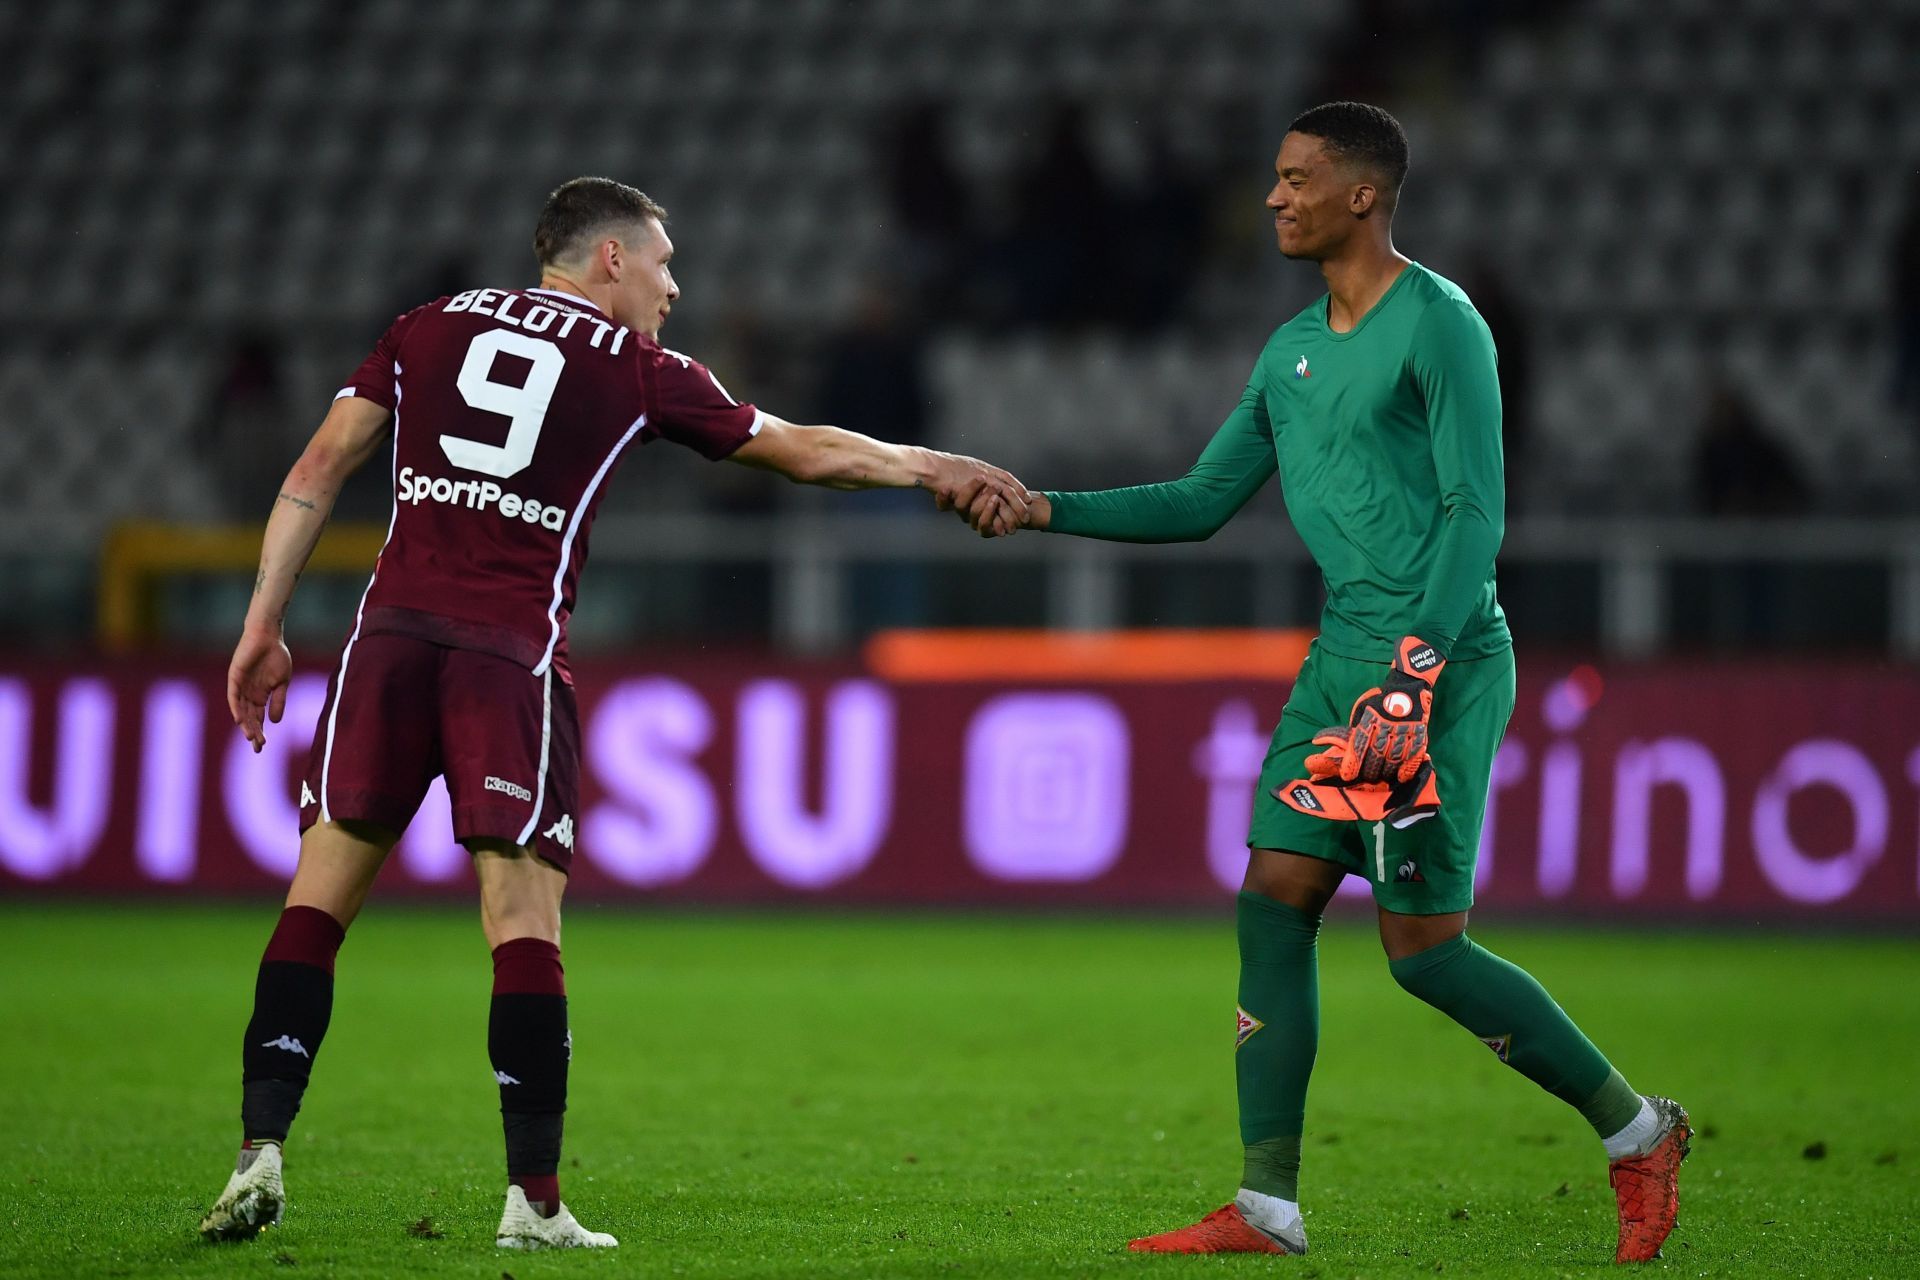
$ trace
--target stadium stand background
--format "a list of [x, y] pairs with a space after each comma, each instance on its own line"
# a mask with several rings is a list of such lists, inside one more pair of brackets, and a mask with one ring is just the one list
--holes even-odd
[[[735, 392], [780, 412], [978, 452], [1041, 486], [1080, 487], [1176, 475], [1229, 406], [1268, 331], [1320, 290], [1313, 270], [1278, 258], [1259, 208], [1273, 148], [1293, 111], [1329, 96], [1367, 96], [1397, 111], [1415, 139], [1415, 172], [1396, 236], [1405, 251], [1464, 283], [1494, 323], [1507, 367], [1514, 522], [1503, 587], [1522, 633], [1572, 645], [1898, 649], [1920, 647], [1920, 570], [1910, 549], [1920, 407], [1919, 5], [1611, 0], [1543, 5], [1111, 0], [597, 0], [565, 9], [525, 0], [380, 3], [123, 0], [0, 10], [13, 75], [0, 98], [4, 134], [0, 362], [0, 619], [9, 645], [63, 648], [93, 636], [102, 541], [125, 520], [253, 521], [336, 385], [394, 312], [457, 287], [528, 279], [529, 225], [545, 190], [572, 174], [601, 171], [640, 184], [671, 208], [684, 299], [665, 338], [710, 362]], [[660, 448], [633, 460], [609, 503], [580, 641], [747, 639], [829, 650], [884, 622], [1310, 622], [1317, 587], [1297, 548], [1259, 522], [1195, 559], [1141, 552], [1124, 562], [1057, 545], [993, 556], [890, 500], [807, 493]], [[223, 647], [244, 601], [245, 572], [171, 580], [158, 610], [164, 636]], [[360, 578], [311, 582], [293, 627], [331, 641]], [[382, 522], [384, 476], [370, 468], [341, 514]], [[884, 526], [910, 554], [841, 573]], [[1282, 519], [1271, 489], [1249, 515]]]

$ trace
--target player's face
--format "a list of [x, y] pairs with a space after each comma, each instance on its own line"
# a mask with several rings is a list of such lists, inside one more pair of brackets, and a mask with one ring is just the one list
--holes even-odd
[[669, 266], [674, 246], [657, 220], [649, 219], [647, 223], [650, 233], [645, 240], [633, 245], [623, 244], [622, 269], [615, 288], [614, 319], [631, 329], [657, 337], [668, 316], [672, 303], [681, 295]]
[[1337, 252], [1351, 231], [1354, 220], [1351, 206], [1354, 184], [1342, 166], [1325, 155], [1322, 139], [1300, 133], [1288, 132], [1275, 162], [1276, 183], [1264, 202], [1273, 213], [1278, 249], [1289, 258], [1322, 261]]

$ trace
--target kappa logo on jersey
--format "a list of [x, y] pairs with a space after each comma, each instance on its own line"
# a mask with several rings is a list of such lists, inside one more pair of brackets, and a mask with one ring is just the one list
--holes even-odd
[[1235, 1046], [1236, 1050], [1241, 1046], [1255, 1033], [1266, 1025], [1248, 1013], [1244, 1008], [1236, 1006], [1237, 1021]]
[[476, 510], [495, 509], [502, 518], [517, 519], [554, 531], [563, 530], [568, 513], [565, 509], [502, 490], [501, 486], [491, 481], [452, 481], [444, 477], [431, 477], [416, 473], [410, 466], [400, 471], [397, 492], [397, 501], [417, 505], [428, 501]]
[[311, 807], [317, 803], [308, 783], [302, 780], [299, 804], [301, 808]]
[[1424, 883], [1424, 877], [1420, 872], [1415, 861], [1409, 859], [1399, 866], [1396, 877], [1398, 882], [1415, 882]]
[[263, 1043], [260, 1047], [272, 1047], [294, 1053], [311, 1059], [311, 1055], [299, 1040], [283, 1033], [275, 1039]]
[[1492, 1037], [1481, 1037], [1482, 1042], [1489, 1048], [1502, 1063], [1508, 1063], [1512, 1038], [1511, 1034]]
[[1311, 376], [1307, 358], [1303, 355], [1295, 367], [1295, 373], [1296, 379], [1305, 379]]
[[572, 815], [564, 815], [542, 834], [544, 838], [551, 839], [570, 851], [574, 848], [574, 824]]
[[484, 778], [484, 790], [500, 792], [522, 801], [531, 802], [533, 796], [530, 790], [520, 785], [490, 775]]
[[1303, 783], [1292, 788], [1289, 794], [1293, 802], [1302, 809], [1314, 812], [1324, 812], [1324, 807], [1314, 794], [1310, 786]]

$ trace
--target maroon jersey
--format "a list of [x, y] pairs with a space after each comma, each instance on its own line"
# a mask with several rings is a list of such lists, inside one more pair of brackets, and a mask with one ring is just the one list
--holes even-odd
[[594, 515], [612, 472], [630, 445], [663, 437], [719, 460], [757, 433], [762, 419], [755, 407], [737, 403], [702, 365], [614, 322], [581, 297], [542, 289], [478, 289], [420, 307], [396, 320], [337, 397], [360, 396], [393, 410], [394, 513], [352, 634], [401, 634], [502, 656], [542, 674], [551, 666], [566, 680], [566, 634]]

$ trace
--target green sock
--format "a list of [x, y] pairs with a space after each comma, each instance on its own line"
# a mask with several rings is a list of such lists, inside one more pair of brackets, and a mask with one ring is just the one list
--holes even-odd
[[1548, 1091], [1578, 1109], [1602, 1138], [1623, 1129], [1639, 1111], [1642, 1099], [1539, 984], [1523, 970], [1479, 946], [1463, 935], [1390, 964], [1392, 975], [1403, 988], [1455, 1020], [1488, 1045], [1505, 1062]]
[[1237, 896], [1236, 919], [1241, 964], [1236, 1069], [1241, 1134], [1245, 1150], [1243, 1187], [1290, 1201], [1298, 1201], [1298, 1175], [1307, 1086], [1316, 1053], [1318, 1028], [1317, 942], [1320, 920], [1278, 901], [1244, 891]]

